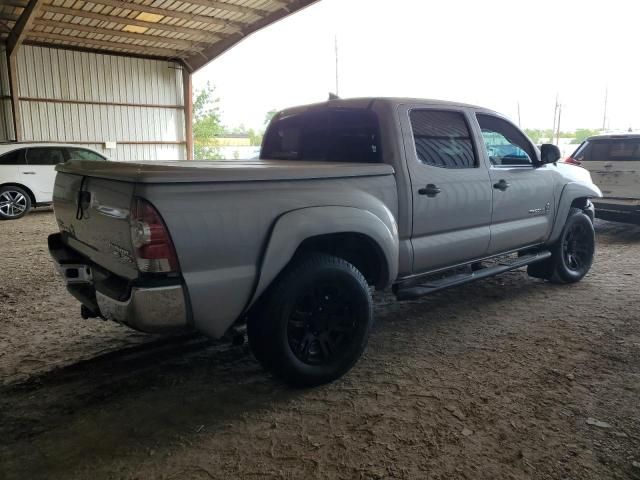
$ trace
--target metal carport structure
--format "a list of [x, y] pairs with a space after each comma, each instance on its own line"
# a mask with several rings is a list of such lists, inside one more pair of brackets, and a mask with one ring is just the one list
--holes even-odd
[[[184, 141], [188, 158], [192, 158], [192, 74], [254, 32], [306, 7], [319, 0], [137, 0], [131, 1], [113, 0], [0, 0], [0, 49], [6, 52], [0, 59], [0, 116], [10, 117], [5, 123], [6, 137], [11, 133], [12, 140], [23, 141], [22, 111], [34, 104], [49, 106], [54, 103], [57, 108], [87, 108], [97, 105], [103, 108], [152, 108], [182, 112], [184, 123]], [[170, 104], [164, 102], [145, 103], [144, 99], [114, 98], [76, 98], [64, 91], [54, 96], [43, 95], [31, 96], [25, 93], [20, 74], [29, 76], [27, 68], [19, 68], [18, 59], [23, 45], [35, 49], [43, 47], [60, 51], [82, 52], [88, 55], [102, 55], [166, 62], [181, 72], [181, 81], [168, 80], [182, 87], [182, 98]], [[69, 60], [61, 55], [52, 68], [62, 71]], [[40, 57], [30, 60], [35, 69], [45, 56], [40, 50], [35, 50]], [[120, 75], [137, 66], [120, 66]], [[111, 68], [105, 59], [102, 74]], [[83, 57], [75, 60], [86, 64], [89, 57]], [[78, 143], [90, 144], [95, 142], [83, 141]], [[48, 74], [43, 71], [40, 80]]]

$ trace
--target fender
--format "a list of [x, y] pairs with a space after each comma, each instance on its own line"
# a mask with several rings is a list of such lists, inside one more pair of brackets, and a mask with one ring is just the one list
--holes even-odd
[[250, 304], [254, 303], [290, 261], [303, 241], [311, 237], [335, 233], [357, 233], [365, 235], [373, 240], [382, 251], [386, 264], [388, 274], [383, 283], [386, 287], [396, 279], [398, 270], [399, 246], [397, 225], [391, 212], [384, 206], [387, 218], [383, 220], [369, 211], [358, 208], [338, 206], [325, 206], [299, 209], [282, 215], [274, 225], [262, 263], [258, 283]]
[[602, 194], [599, 188], [594, 184], [589, 184], [578, 182], [570, 182], [563, 187], [558, 204], [557, 213], [552, 231], [548, 241], [549, 245], [553, 243], [559, 238], [570, 210], [573, 201], [579, 198], [601, 198]]

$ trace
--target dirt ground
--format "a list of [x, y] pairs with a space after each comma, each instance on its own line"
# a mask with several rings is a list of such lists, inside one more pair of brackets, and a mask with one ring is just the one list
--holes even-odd
[[394, 302], [389, 294], [376, 298], [377, 323], [366, 354], [353, 371], [335, 384], [308, 390], [291, 390], [264, 373], [245, 348], [221, 345], [192, 334], [169, 337], [143, 335], [114, 324], [79, 318], [79, 307], [56, 278], [46, 248], [46, 235], [56, 229], [51, 211], [41, 211], [14, 222], [0, 222], [0, 479], [197, 479], [262, 478], [579, 479], [640, 479], [640, 228], [603, 222], [597, 224], [599, 247], [593, 271], [581, 284], [560, 287], [532, 279], [521, 270], [411, 302]]

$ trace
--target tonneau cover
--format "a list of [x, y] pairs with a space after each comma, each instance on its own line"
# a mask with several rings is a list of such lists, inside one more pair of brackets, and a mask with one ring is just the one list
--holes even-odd
[[241, 161], [237, 160], [227, 161], [185, 161], [99, 162], [75, 160], [56, 166], [56, 171], [78, 175], [134, 183], [189, 183], [300, 180], [389, 175], [394, 173], [394, 168], [387, 164], [327, 162], [258, 160]]

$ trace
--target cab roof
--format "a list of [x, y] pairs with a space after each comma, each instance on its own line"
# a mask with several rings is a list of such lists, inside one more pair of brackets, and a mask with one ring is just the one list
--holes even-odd
[[366, 109], [379, 102], [392, 106], [411, 104], [417, 104], [434, 107], [446, 107], [469, 108], [495, 114], [502, 116], [502, 115], [489, 109], [471, 104], [466, 104], [461, 102], [431, 99], [425, 99], [406, 97], [359, 97], [345, 99], [339, 98], [317, 103], [292, 107], [284, 109], [279, 113], [282, 115], [288, 115], [314, 109], [331, 108], [359, 108]]

